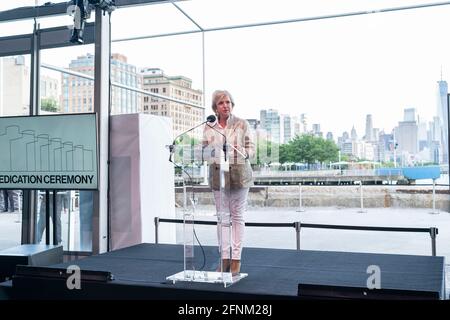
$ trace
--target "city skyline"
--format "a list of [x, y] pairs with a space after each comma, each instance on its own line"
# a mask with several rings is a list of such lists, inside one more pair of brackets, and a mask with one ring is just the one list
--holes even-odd
[[[352, 125], [352, 129], [348, 128], [341, 132], [334, 132], [329, 128], [322, 127], [319, 131], [323, 133], [323, 136], [330, 132], [333, 134], [335, 141], [346, 132], [350, 133], [355, 126], [363, 129], [354, 131], [360, 140], [367, 134], [367, 117], [370, 116], [371, 130], [376, 129], [380, 132], [384, 132], [386, 134], [392, 133], [395, 127], [397, 127], [399, 122], [405, 120], [406, 115], [398, 119], [393, 119], [396, 121], [396, 125], [392, 128], [385, 128], [378, 125], [377, 121], [374, 121], [371, 113], [364, 116], [366, 123], [364, 127], [363, 123], [363, 119], [354, 119], [355, 121]], [[296, 117], [299, 122], [301, 117], [304, 119], [305, 123], [307, 127], [307, 132], [318, 131], [313, 128], [316, 125], [322, 126], [320, 121], [312, 122], [309, 118], [307, 113], [303, 113], [299, 116], [298, 114], [281, 113], [279, 108], [274, 107], [270, 109], [277, 112], [281, 116], [285, 116]], [[42, 82], [41, 89], [45, 88], [45, 84], [50, 81], [54, 81], [61, 82], [58, 84], [59, 90], [58, 88], [59, 95], [54, 99], [59, 103], [61, 102], [59, 97], [62, 93], [64, 87], [61, 76], [53, 78], [49, 76], [43, 75], [41, 80]], [[429, 121], [425, 121], [421, 115], [417, 113], [415, 108], [404, 108], [403, 111], [410, 110], [414, 110], [412, 116], [417, 123], [425, 123], [429, 130]], [[444, 83], [446, 88], [446, 80], [438, 81], [440, 96], [446, 95], [446, 92], [442, 93], [442, 91], [440, 83]], [[70, 67], [66, 69], [72, 69], [71, 64], [81, 58], [86, 58], [86, 56], [80, 56], [66, 64]], [[130, 68], [135, 67], [137, 72], [140, 73], [149, 68], [143, 68], [136, 66], [130, 65]], [[260, 112], [266, 109], [257, 110], [258, 116], [251, 118], [254, 119], [261, 120]], [[127, 58], [119, 53], [112, 53], [112, 57], [123, 56], [125, 60]], [[23, 56], [15, 56], [16, 59], [23, 60]], [[137, 89], [143, 89], [141, 82]], [[92, 54], [88, 53], [87, 56], [94, 58]], [[436, 105], [437, 110], [442, 107], [440, 105]], [[60, 108], [62, 112], [64, 107], [61, 104]], [[206, 114], [208, 114], [209, 109], [206, 109]], [[299, 131], [305, 132], [304, 129], [296, 131]], [[43, 98], [47, 97], [44, 93]], [[184, 75], [176, 75], [179, 76], [184, 77]], [[439, 117], [442, 115], [434, 115]], [[412, 122], [412, 118], [408, 120]], [[370, 137], [368, 141], [372, 140]], [[92, 72], [88, 73], [92, 75]], [[45, 89], [42, 94], [46, 91]], [[162, 69], [156, 68], [158, 70]]]
[[[127, 56], [130, 63], [139, 67], [159, 67], [169, 74], [181, 74], [193, 79], [193, 86], [205, 91], [205, 114], [210, 110], [211, 93], [218, 88], [228, 89], [234, 96], [236, 103], [235, 113], [244, 118], [257, 118], [260, 110], [273, 108], [284, 114], [298, 115], [307, 113], [310, 126], [314, 123], [320, 123], [325, 133], [331, 131], [336, 138], [354, 126], [359, 136], [363, 135], [366, 114], [372, 114], [374, 127], [389, 133], [397, 124], [406, 108], [415, 108], [422, 119], [428, 122], [436, 115], [436, 82], [450, 75], [450, 47], [444, 40], [444, 33], [450, 26], [447, 18], [450, 14], [450, 5], [412, 10], [248, 28], [205, 33], [205, 85], [203, 83], [201, 34], [196, 34], [112, 43], [112, 52], [119, 52]], [[244, 2], [198, 1], [185, 1], [177, 3], [203, 26], [209, 27], [266, 21], [319, 16], [370, 9], [429, 3], [434, 1], [376, 1], [343, 1], [338, 4], [327, 1], [308, 2], [288, 1], [258, 1], [258, 13], [253, 10], [255, 1]], [[118, 9], [112, 15], [112, 36], [115, 40], [123, 38], [192, 29], [192, 22], [185, 26], [187, 19], [164, 19], [163, 12], [169, 18], [178, 11], [170, 4]], [[67, 68], [67, 61], [94, 50], [92, 45], [41, 51], [41, 62]], [[136, 20], [143, 19], [141, 28], [130, 27], [130, 16]]]

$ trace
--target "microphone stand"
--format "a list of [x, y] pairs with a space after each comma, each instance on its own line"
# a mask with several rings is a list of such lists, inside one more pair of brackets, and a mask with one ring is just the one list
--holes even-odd
[[192, 131], [197, 128], [203, 125], [209, 121], [207, 120], [192, 128], [176, 136], [173, 141], [172, 144], [167, 146], [169, 149], [170, 154], [169, 157], [169, 162], [172, 162], [173, 164], [172, 158], [173, 153], [174, 155], [175, 150], [176, 140], [181, 136], [187, 133]]
[[[192, 197], [191, 201], [192, 207], [195, 213], [195, 208], [196, 204], [195, 199], [195, 190], [193, 184], [193, 180], [191, 176], [184, 168], [184, 165], [179, 165], [174, 162], [172, 158], [175, 151], [176, 140], [181, 136], [187, 133], [192, 131], [208, 122], [209, 119], [194, 127], [176, 136], [173, 141], [171, 145], [165, 146], [169, 148], [170, 155], [169, 156], [169, 162], [173, 163], [174, 166], [180, 169], [188, 176], [189, 180], [192, 190]], [[189, 271], [195, 273], [193, 250], [186, 249], [186, 236], [185, 234], [184, 245], [184, 271], [180, 273], [181, 277], [177, 274], [167, 278], [175, 281], [179, 277], [185, 280], [188, 278], [192, 281], [186, 272]], [[199, 245], [203, 255], [203, 264], [200, 268], [200, 272], [203, 269], [206, 263], [206, 258], [205, 253], [203, 247], [198, 238], [195, 231], [194, 224], [194, 213], [188, 214], [187, 215], [186, 210], [183, 215], [183, 223], [185, 231], [186, 229], [186, 225], [192, 226], [192, 232]], [[186, 223], [187, 216], [191, 216], [193, 221]], [[184, 191], [186, 186], [183, 181]], [[184, 210], [188, 209], [185, 205]], [[193, 239], [192, 241], [192, 247], [193, 245]]]

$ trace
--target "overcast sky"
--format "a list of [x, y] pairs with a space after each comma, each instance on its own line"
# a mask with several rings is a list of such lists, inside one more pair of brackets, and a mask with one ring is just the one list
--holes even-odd
[[[444, 81], [450, 78], [450, 45], [447, 34], [450, 29], [450, 6], [437, 7], [285, 24], [260, 27], [209, 32], [205, 33], [205, 67], [206, 115], [210, 109], [210, 95], [216, 89], [229, 89], [236, 101], [235, 114], [248, 118], [259, 118], [259, 109], [271, 108], [293, 115], [307, 114], [309, 127], [319, 122], [323, 132], [332, 131], [335, 137], [355, 126], [360, 137], [364, 134], [366, 114], [372, 114], [374, 127], [390, 131], [403, 117], [403, 108], [416, 108], [421, 118], [429, 121], [436, 115], [437, 83], [441, 76], [441, 67]], [[308, 17], [437, 2], [433, 1], [311, 1], [261, 1], [245, 0], [235, 1], [196, 0], [178, 3], [180, 7], [204, 28]], [[159, 67], [169, 75], [183, 75], [192, 79], [194, 88], [203, 89], [202, 37], [199, 33], [187, 35], [112, 43], [112, 51], [127, 55], [129, 63], [142, 67]], [[197, 29], [194, 25], [171, 4], [165, 4], [116, 10], [112, 15], [113, 26], [112, 38], [116, 39]], [[42, 51], [42, 62], [65, 67], [78, 55], [94, 51], [93, 45]], [[36, 1], [7, 1], [1, 0], [0, 11], [19, 5], [33, 5]], [[42, 21], [43, 28], [58, 25], [63, 21], [70, 23], [70, 17]], [[13, 28], [0, 28], [2, 37]]]

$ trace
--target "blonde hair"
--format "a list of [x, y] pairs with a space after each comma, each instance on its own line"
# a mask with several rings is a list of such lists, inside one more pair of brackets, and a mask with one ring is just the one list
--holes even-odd
[[231, 94], [226, 90], [215, 90], [212, 96], [212, 108], [215, 113], [217, 111], [217, 107], [216, 106], [217, 102], [225, 96], [227, 96], [230, 100], [233, 107], [235, 106], [234, 100]]

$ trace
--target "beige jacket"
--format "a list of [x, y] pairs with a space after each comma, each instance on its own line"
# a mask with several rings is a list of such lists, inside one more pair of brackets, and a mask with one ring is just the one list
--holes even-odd
[[[231, 114], [224, 130], [217, 121], [212, 124], [206, 124], [203, 133], [203, 144], [209, 165], [209, 182], [212, 190], [220, 190], [220, 168], [221, 158], [225, 136], [228, 146], [227, 159], [229, 163], [229, 171], [225, 173], [225, 188], [237, 189], [242, 188], [247, 188], [253, 185], [253, 176], [250, 161], [256, 155], [255, 145], [249, 123], [244, 119], [239, 118]], [[248, 157], [244, 158], [229, 145], [233, 146]]]

